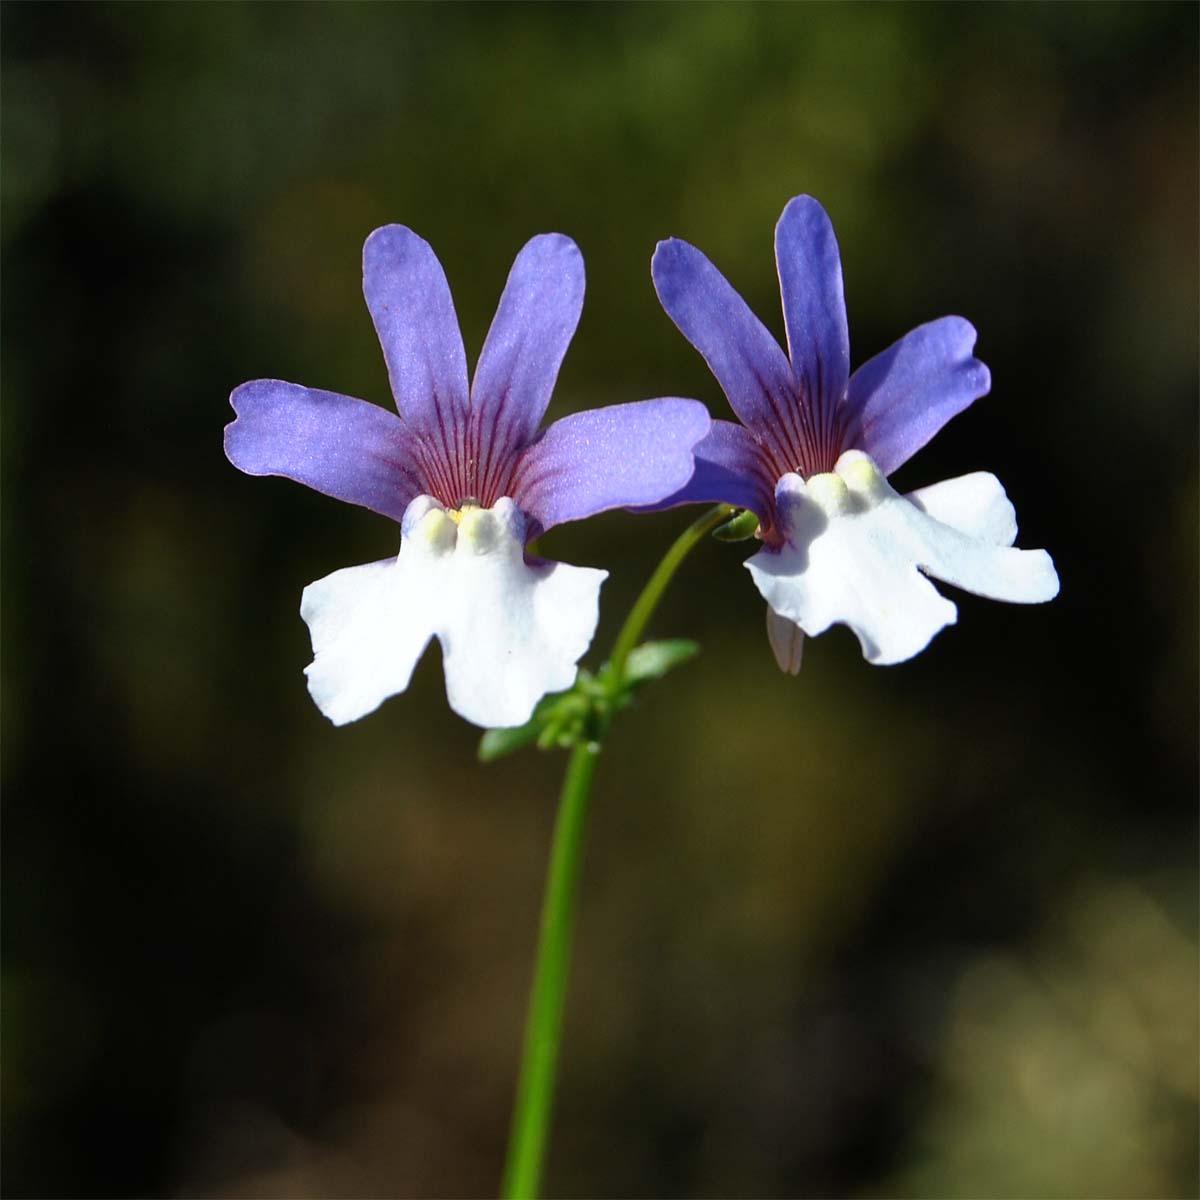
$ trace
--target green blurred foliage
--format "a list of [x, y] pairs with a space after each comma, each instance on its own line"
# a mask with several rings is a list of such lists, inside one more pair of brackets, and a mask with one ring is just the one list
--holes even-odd
[[[829, 208], [842, 243], [855, 363], [928, 318], [957, 311], [976, 323], [995, 389], [899, 473], [901, 487], [990, 468], [1016, 501], [1024, 545], [1051, 548], [1064, 580], [1059, 601], [1027, 611], [958, 597], [961, 622], [905, 667], [870, 669], [844, 630], [811, 643], [798, 680], [775, 671], [740, 545], [709, 545], [690, 559], [651, 633], [698, 639], [704, 652], [623, 715], [600, 770], [549, 1185], [559, 1195], [1177, 1197], [1196, 1195], [1197, 375], [1197, 9], [1192, 5], [6, 5], [3, 32], [4, 1133], [8, 1195], [471, 1196], [491, 1193], [499, 1174], [560, 757], [525, 754], [482, 768], [475, 732], [446, 711], [435, 649], [405, 695], [354, 727], [330, 729], [305, 696], [299, 589], [332, 570], [394, 551], [394, 527], [283, 482], [239, 476], [219, 452], [231, 387], [272, 375], [388, 402], [384, 371], [359, 291], [359, 246], [374, 225], [401, 220], [430, 240], [446, 265], [470, 355], [478, 352], [513, 253], [529, 235], [556, 228], [578, 239], [589, 268], [588, 301], [550, 413], [656, 395], [694, 395], [727, 416], [720, 390], [656, 304], [647, 269], [656, 239], [678, 234], [703, 247], [779, 334], [770, 230], [788, 196], [810, 191]], [[549, 535], [546, 554], [610, 569], [593, 669], [655, 559], [689, 517], [611, 515]]]

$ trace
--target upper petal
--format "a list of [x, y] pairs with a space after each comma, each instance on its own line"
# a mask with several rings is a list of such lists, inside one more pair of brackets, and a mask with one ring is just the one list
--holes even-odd
[[695, 471], [683, 487], [649, 508], [657, 510], [690, 503], [725, 503], [752, 510], [764, 523], [769, 522], [773, 501], [774, 478], [760, 446], [750, 432], [742, 426], [726, 421], [714, 420], [709, 433], [694, 447]]
[[840, 254], [831, 221], [822, 206], [811, 196], [802, 195], [788, 201], [775, 230], [775, 251], [792, 371], [800, 386], [801, 399], [810, 409], [813, 436], [822, 448], [831, 447], [836, 433], [836, 415], [845, 398], [849, 373], [849, 342]]
[[678, 238], [659, 242], [652, 261], [652, 275], [657, 293], [666, 312], [706, 361], [740, 420], [772, 448], [781, 462], [796, 466], [802, 461], [801, 414], [791, 367], [777, 342], [715, 266], [697, 248]]
[[972, 355], [977, 331], [962, 317], [950, 316], [917, 327], [883, 352], [860, 366], [849, 381], [845, 446], [866, 452], [888, 476], [925, 445], [949, 420], [990, 389], [989, 369]]
[[573, 240], [560, 234], [544, 234], [531, 239], [518, 255], [511, 270], [477, 365], [471, 391], [471, 429], [479, 452], [481, 493], [489, 494], [491, 477], [503, 471], [506, 461], [533, 438], [550, 399], [559, 368], [578, 323], [584, 298], [585, 278], [583, 258]]
[[347, 502], [363, 506], [399, 521], [412, 498], [422, 490], [414, 465], [412, 438], [399, 418], [382, 408], [350, 397], [277, 380], [256, 380], [237, 387], [229, 398], [238, 418], [224, 429], [225, 452], [234, 466], [251, 475], [280, 475]]
[[652, 505], [684, 486], [694, 470], [693, 449], [708, 431], [712, 422], [705, 407], [695, 400], [665, 398], [594, 409], [574, 414], [553, 423], [520, 456], [513, 479], [512, 496], [531, 522], [530, 536], [567, 521], [577, 520], [611, 508]]
[[430, 245], [407, 227], [395, 224], [378, 228], [366, 239], [363, 250], [363, 290], [387, 364], [391, 386], [400, 414], [415, 427], [440, 437], [444, 454], [456, 452], [455, 431], [465, 429], [468, 395], [466, 360], [458, 321], [444, 272]]

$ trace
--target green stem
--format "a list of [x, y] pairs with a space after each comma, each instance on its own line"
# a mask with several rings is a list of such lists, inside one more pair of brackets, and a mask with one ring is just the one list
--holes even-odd
[[[574, 921], [582, 862], [582, 851], [591, 787], [608, 723], [604, 720], [594, 732], [594, 740], [577, 743], [571, 754], [561, 792], [542, 907], [536, 963], [524, 1038], [517, 1094], [501, 1193], [504, 1200], [534, 1200], [538, 1197], [546, 1150], [559, 1054]], [[695, 545], [731, 515], [732, 509], [722, 504], [692, 524], [669, 548], [632, 608], [616, 640], [610, 660], [614, 686], [619, 686], [626, 662], [680, 564]]]
[[545, 1155], [560, 1045], [572, 935], [582, 860], [582, 849], [591, 785], [601, 749], [597, 742], [580, 742], [572, 751], [563, 785], [553, 841], [541, 917], [539, 945], [524, 1041], [523, 1055], [502, 1191], [505, 1200], [531, 1200], [538, 1196]]
[[727, 505], [718, 505], [699, 518], [681, 534], [668, 550], [643, 589], [619, 632], [610, 658], [614, 684], [619, 686], [629, 654], [639, 642], [652, 615], [678, 568], [691, 550], [710, 533], [730, 518], [736, 510]]

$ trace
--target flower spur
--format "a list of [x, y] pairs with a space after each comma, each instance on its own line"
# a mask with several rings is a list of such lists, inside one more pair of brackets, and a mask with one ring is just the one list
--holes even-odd
[[947, 421], [990, 389], [989, 370], [972, 355], [976, 332], [965, 319], [950, 316], [920, 326], [851, 374], [840, 256], [830, 220], [818, 201], [802, 195], [789, 201], [776, 227], [775, 248], [787, 336], [788, 356], [716, 268], [698, 249], [676, 238], [659, 243], [651, 267], [656, 290], [668, 315], [707, 361], [742, 425], [719, 420], [696, 450], [696, 471], [687, 486], [665, 504], [722, 500], [755, 512], [764, 547], [745, 564], [766, 602], [769, 640], [781, 669], [797, 672], [804, 639], [840, 622], [853, 629], [868, 662], [897, 664], [920, 652], [941, 629], [956, 621], [957, 607], [934, 588], [927, 575], [994, 600], [1041, 603], [1057, 595], [1058, 578], [1047, 552], [1011, 549], [1017, 533], [1013, 508], [995, 475], [979, 472], [900, 496], [886, 479], [934, 436]]
[[237, 387], [229, 398], [238, 418], [225, 429], [225, 454], [248, 475], [276, 474], [389, 517], [402, 525], [399, 556], [334, 572], [304, 589], [300, 611], [310, 630], [315, 660], [305, 670], [317, 706], [336, 725], [356, 720], [408, 686], [416, 663], [433, 637], [440, 639], [449, 704], [462, 717], [486, 728], [521, 725], [544, 693], [568, 689], [596, 627], [599, 589], [608, 572], [527, 558], [525, 546], [553, 526], [612, 508], [649, 505], [681, 487], [693, 471], [692, 449], [710, 428], [710, 417], [699, 402], [670, 398], [614, 406], [570, 415], [538, 432], [560, 365], [580, 317], [584, 290], [583, 260], [573, 241], [557, 233], [533, 237], [515, 260], [469, 387], [463, 341], [445, 275], [429, 244], [402, 225], [389, 225], [370, 234], [363, 251], [364, 294], [381, 344], [399, 414], [347, 396], [276, 380], [257, 380]]

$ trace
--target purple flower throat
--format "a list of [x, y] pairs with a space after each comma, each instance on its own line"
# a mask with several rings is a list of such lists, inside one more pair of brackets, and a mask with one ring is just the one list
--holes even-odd
[[510, 432], [498, 436], [497, 430], [504, 430], [504, 411], [510, 398], [506, 392], [495, 413], [487, 416], [477, 407], [465, 415], [454, 409], [447, 418], [446, 406], [437, 405], [435, 427], [414, 432], [412, 447], [414, 461], [395, 464], [398, 469], [407, 471], [421, 494], [431, 495], [448, 509], [459, 509], [472, 505], [490, 508], [503, 496], [516, 497], [527, 484], [542, 481], [542, 472], [535, 476], [530, 469], [531, 460], [521, 455], [522, 445], [515, 442]]
[[844, 423], [840, 418], [840, 403], [830, 403], [825, 388], [823, 364], [819, 359], [813, 364], [816, 384], [815, 395], [806, 394], [803, 380], [797, 380], [795, 388], [783, 397], [777, 396], [766, 380], [757, 377], [776, 419], [771, 429], [750, 430], [775, 478], [794, 471], [806, 479], [813, 474], [831, 472], [840, 454], [847, 448]]

